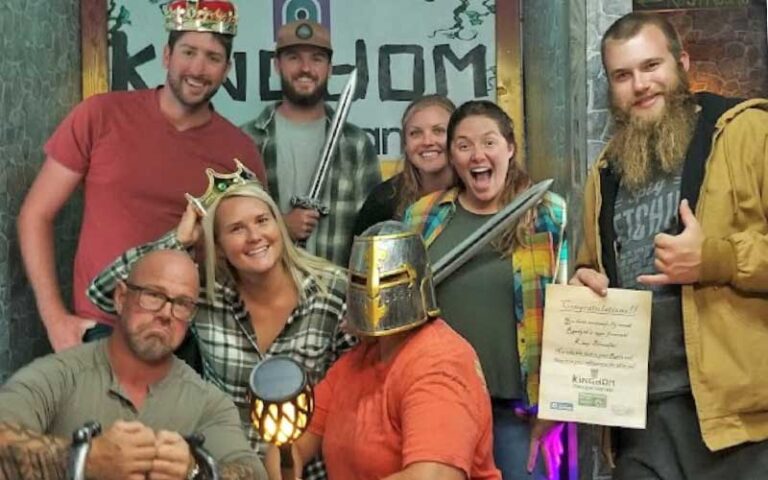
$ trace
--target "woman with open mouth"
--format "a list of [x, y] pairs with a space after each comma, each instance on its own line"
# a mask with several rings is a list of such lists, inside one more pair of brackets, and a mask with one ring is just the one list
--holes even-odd
[[[115, 312], [111, 294], [118, 279], [124, 279], [132, 264], [148, 252], [164, 249], [184, 250], [193, 256], [200, 241], [204, 242], [205, 260], [198, 311], [190, 321], [193, 334], [202, 356], [202, 376], [231, 396], [240, 413], [244, 429], [252, 445], [263, 457], [266, 447], [251, 427], [251, 404], [247, 395], [251, 370], [260, 361], [276, 355], [289, 356], [303, 366], [312, 384], [321, 380], [332, 363], [357, 340], [340, 329], [345, 310], [346, 276], [341, 269], [296, 247], [291, 241], [286, 226], [275, 202], [257, 181], [248, 180], [230, 185], [197, 208], [190, 203], [177, 228], [153, 242], [128, 250], [94, 279], [88, 291], [89, 298], [105, 312]], [[326, 478], [322, 463], [317, 461], [307, 465], [303, 478]]]
[[[493, 415], [494, 459], [504, 479], [544, 479], [544, 465], [538, 453], [542, 437], [554, 427], [551, 423], [536, 419], [544, 292], [545, 285], [566, 275], [567, 245], [564, 238], [565, 220], [563, 198], [548, 192], [542, 201], [436, 288], [438, 304], [446, 321], [472, 344], [478, 354], [490, 396]], [[404, 221], [420, 231], [428, 246], [431, 260], [438, 260], [531, 185], [531, 179], [515, 160], [516, 146], [512, 121], [500, 107], [490, 101], [468, 101], [451, 114], [447, 129], [449, 160], [456, 174], [458, 186], [422, 197], [406, 211]]]

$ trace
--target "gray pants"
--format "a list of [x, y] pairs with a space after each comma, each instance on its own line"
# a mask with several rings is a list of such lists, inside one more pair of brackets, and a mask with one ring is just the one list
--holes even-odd
[[616, 440], [617, 453], [614, 480], [754, 480], [768, 479], [768, 440], [740, 445], [712, 453], [703, 442], [692, 395], [688, 394], [649, 403], [646, 430], [622, 429], [617, 431]]

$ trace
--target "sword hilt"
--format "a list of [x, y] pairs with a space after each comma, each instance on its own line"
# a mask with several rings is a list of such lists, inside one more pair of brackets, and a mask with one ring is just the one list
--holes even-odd
[[185, 437], [184, 438], [190, 448], [191, 453], [195, 458], [197, 463], [200, 468], [200, 478], [203, 478], [213, 480], [219, 480], [219, 474], [215, 459], [210, 454], [203, 446], [206, 437], [201, 433], [197, 432]]
[[290, 201], [292, 207], [318, 211], [317, 212], [322, 216], [327, 216], [330, 212], [330, 208], [320, 203], [317, 199], [306, 197], [293, 196]]
[[89, 452], [91, 444], [91, 440], [101, 433], [101, 425], [97, 422], [93, 421], [89, 421], [73, 432], [71, 449], [68, 467], [68, 479], [73, 480], [85, 480], [85, 471], [87, 456]]

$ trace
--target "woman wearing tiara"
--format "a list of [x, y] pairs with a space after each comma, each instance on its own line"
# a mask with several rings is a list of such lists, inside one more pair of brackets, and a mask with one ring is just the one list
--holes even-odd
[[[185, 250], [194, 256], [194, 247], [202, 237], [205, 247], [205, 265], [198, 311], [192, 320], [191, 329], [198, 343], [203, 362], [203, 376], [231, 396], [239, 410], [244, 427], [252, 443], [263, 455], [265, 447], [251, 427], [249, 401], [247, 397], [250, 371], [258, 362], [275, 355], [289, 356], [305, 368], [312, 383], [318, 382], [341, 353], [353, 345], [356, 340], [340, 328], [345, 309], [346, 278], [341, 269], [294, 246], [276, 204], [257, 181], [238, 179], [236, 174], [215, 177], [203, 201], [205, 216], [191, 202], [177, 228], [154, 242], [128, 250], [94, 280], [87, 292], [91, 300], [104, 311], [114, 312], [111, 293], [118, 279], [125, 279], [132, 263], [150, 251], [161, 249]], [[325, 470], [320, 462], [307, 465], [303, 478], [325, 478]], [[220, 193], [221, 178], [235, 178]]]

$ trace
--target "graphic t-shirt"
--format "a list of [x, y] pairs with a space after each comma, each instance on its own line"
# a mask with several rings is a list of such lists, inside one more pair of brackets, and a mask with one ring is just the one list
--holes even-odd
[[667, 175], [658, 178], [647, 186], [637, 191], [630, 191], [621, 185], [615, 203], [614, 226], [617, 236], [617, 263], [620, 286], [627, 289], [648, 290], [653, 291], [651, 334], [651, 345], [649, 359], [649, 399], [662, 398], [690, 390], [683, 336], [681, 297], [680, 286], [674, 285], [648, 287], [637, 282], [637, 275], [657, 273], [654, 266], [655, 255], [654, 238], [658, 233], [677, 234], [681, 175]]

